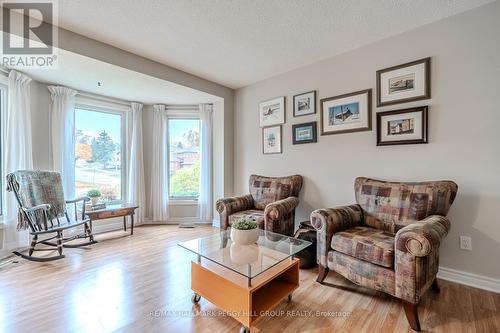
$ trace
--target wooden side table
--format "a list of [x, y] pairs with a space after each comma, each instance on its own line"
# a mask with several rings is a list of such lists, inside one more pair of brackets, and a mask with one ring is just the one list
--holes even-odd
[[130, 216], [131, 223], [130, 228], [132, 236], [133, 234], [134, 222], [134, 218], [135, 210], [139, 207], [131, 204], [123, 203], [124, 204], [110, 205], [103, 209], [86, 211], [86, 213], [90, 219], [90, 228], [92, 231], [92, 225], [93, 221], [106, 219], [118, 217], [123, 217], [123, 225], [124, 231], [127, 231], [127, 217]]

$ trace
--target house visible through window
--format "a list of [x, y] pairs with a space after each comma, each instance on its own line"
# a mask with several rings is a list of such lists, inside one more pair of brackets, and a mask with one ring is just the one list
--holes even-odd
[[122, 200], [122, 115], [118, 113], [102, 112], [77, 108], [75, 110], [75, 162], [76, 196], [86, 195], [90, 189], [97, 189], [102, 193], [101, 201], [108, 202]]
[[169, 196], [173, 199], [198, 199], [199, 189], [200, 167], [200, 119], [185, 119], [171, 118], [168, 122], [169, 144]]

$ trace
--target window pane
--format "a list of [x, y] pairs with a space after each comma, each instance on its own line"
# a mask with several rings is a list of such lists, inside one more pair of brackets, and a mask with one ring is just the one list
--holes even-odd
[[121, 200], [121, 186], [122, 182], [121, 169], [121, 115], [79, 109], [75, 109], [75, 146], [76, 168], [75, 172], [76, 180], [76, 192], [77, 196], [85, 195], [91, 189], [96, 189], [100, 191], [102, 195], [100, 201], [107, 202], [117, 200]]
[[200, 165], [200, 123], [199, 119], [169, 119], [169, 157], [169, 196], [175, 198], [197, 198], [199, 189]]

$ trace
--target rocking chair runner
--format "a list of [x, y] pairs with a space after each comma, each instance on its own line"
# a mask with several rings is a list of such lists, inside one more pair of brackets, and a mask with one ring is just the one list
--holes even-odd
[[[60, 174], [56, 172], [25, 170], [21, 170], [7, 175], [7, 190], [14, 193], [19, 207], [18, 230], [29, 229], [32, 240], [28, 255], [17, 252], [15, 254], [32, 261], [49, 261], [64, 258], [62, 247], [72, 248], [90, 245], [96, 243], [89, 225], [90, 220], [85, 212], [85, 204], [91, 198], [83, 197], [72, 200], [65, 200]], [[52, 248], [34, 249], [39, 243], [57, 248], [59, 255], [50, 257], [32, 257], [33, 251], [52, 251]], [[63, 238], [63, 231], [80, 225], [84, 226], [84, 232], [67, 238]], [[74, 204], [74, 220], [71, 219], [66, 208], [66, 204]], [[80, 238], [89, 238], [89, 242], [74, 244], [64, 244]], [[77, 203], [82, 202], [81, 216], [78, 216]], [[57, 234], [42, 240], [38, 240], [40, 235]], [[50, 241], [56, 239], [57, 243]]]

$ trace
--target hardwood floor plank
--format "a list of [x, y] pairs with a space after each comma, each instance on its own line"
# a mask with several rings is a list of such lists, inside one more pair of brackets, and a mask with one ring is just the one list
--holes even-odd
[[[29, 262], [21, 259], [0, 269], [0, 333], [9, 332], [172, 332], [176, 333], [191, 332], [224, 333], [238, 332], [241, 325], [229, 316], [223, 316], [215, 306], [203, 299], [195, 306], [191, 303], [190, 276], [190, 261], [195, 259], [195, 255], [176, 245], [180, 242], [219, 231], [214, 228], [202, 225], [190, 230], [171, 226], [142, 226], [135, 228], [133, 237], [121, 231], [97, 235], [98, 244], [86, 248], [65, 249], [66, 259], [44, 263]], [[286, 313], [265, 317], [257, 322], [251, 332], [411, 332], [400, 301], [386, 295], [354, 285], [334, 272], [330, 272], [323, 285], [316, 283], [317, 268], [300, 271], [300, 287], [294, 292], [292, 302], [279, 304], [276, 310]], [[428, 292], [423, 298], [419, 310], [423, 330], [431, 332], [500, 332], [500, 295], [440, 280], [441, 293]], [[293, 311], [295, 316], [285, 315]], [[306, 316], [305, 311], [313, 311]], [[332, 313], [349, 315], [340, 316]]]

